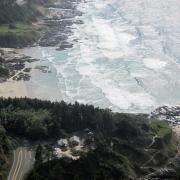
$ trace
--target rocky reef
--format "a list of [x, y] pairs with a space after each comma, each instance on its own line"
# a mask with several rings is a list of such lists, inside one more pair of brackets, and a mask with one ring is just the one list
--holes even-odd
[[27, 62], [28, 63], [31, 63], [35, 61], [37, 61], [37, 59], [32, 58], [28, 56], [21, 54], [18, 53], [13, 50], [5, 49], [1, 49], [0, 52], [0, 67], [3, 68], [4, 72], [3, 74], [1, 70], [0, 78], [0, 82], [3, 82], [7, 80], [8, 79], [16, 80], [17, 81], [21, 80], [28, 81], [30, 78], [29, 72], [31, 71], [31, 68], [26, 67]]
[[78, 24], [83, 22], [74, 18], [77, 16], [81, 16], [82, 14], [78, 9], [77, 11], [77, 6], [79, 2], [71, 0], [67, 1], [64, 0], [55, 4], [51, 4], [48, 8], [48, 16], [44, 18], [43, 23], [45, 25], [46, 29], [43, 35], [39, 41], [39, 45], [42, 46], [53, 46], [57, 47], [57, 50], [64, 50], [73, 47], [73, 43], [67, 41], [68, 37], [72, 35], [71, 28], [72, 25], [76, 23]]
[[159, 107], [152, 112], [150, 116], [152, 117], [159, 118], [157, 119], [162, 120], [167, 121], [171, 123], [180, 125], [180, 106], [168, 107], [170, 106], [163, 106]]

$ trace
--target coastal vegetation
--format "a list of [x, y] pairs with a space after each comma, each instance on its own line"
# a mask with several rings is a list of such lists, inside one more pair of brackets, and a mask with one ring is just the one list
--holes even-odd
[[85, 105], [77, 103], [73, 104], [68, 104], [64, 102], [57, 102], [43, 101], [36, 99], [20, 98], [9, 99], [0, 98], [0, 124], [5, 128], [7, 132], [15, 137], [23, 137], [32, 141], [42, 140], [43, 141], [52, 142], [60, 138], [65, 138], [76, 132], [82, 132], [86, 129], [89, 129], [94, 135], [95, 149], [82, 153], [80, 159], [75, 161], [65, 158], [60, 159], [53, 155], [53, 148], [50, 144], [46, 150], [41, 152], [43, 148], [38, 148], [36, 152], [42, 156], [36, 156], [37, 162], [32, 170], [26, 177], [27, 180], [36, 179], [83, 179], [87, 176], [90, 179], [133, 179], [145, 176], [167, 163], [168, 159], [174, 156], [176, 152], [175, 143], [172, 139], [172, 131], [168, 124], [152, 119], [148, 119], [148, 115], [142, 114], [137, 115], [129, 114], [114, 113], [107, 109], [102, 109], [96, 108], [90, 105]]
[[39, 37], [39, 33], [36, 33], [38, 32], [32, 30], [31, 32], [31, 30], [25, 31], [19, 31], [19, 29], [15, 30], [17, 31], [9, 31], [1, 33], [0, 34], [0, 46], [2, 47], [17, 48], [21, 48], [26, 46], [31, 45], [35, 43]]
[[168, 126], [167, 125], [167, 124], [161, 121], [158, 121], [154, 119], [152, 119], [150, 125], [151, 127], [155, 132], [158, 136], [163, 137], [164, 137], [171, 132], [171, 128]]
[[8, 77], [9, 75], [9, 70], [6, 68], [1, 64], [0, 67], [0, 77]]
[[17, 21], [23, 21], [27, 19], [27, 13], [24, 8], [21, 8], [17, 3], [16, 5], [16, 0], [1, 0], [0, 3], [0, 24], [6, 24], [11, 23]]
[[29, 5], [30, 1], [27, 1], [25, 5], [21, 6], [19, 6], [16, 2], [16, 0], [1, 0], [0, 5], [0, 47], [4, 47], [15, 48], [23, 47], [34, 44], [37, 40], [39, 37], [39, 33], [38, 31], [32, 24], [33, 21], [36, 21], [36, 18], [42, 14], [34, 7], [36, 6]]
[[10, 167], [10, 157], [11, 153], [10, 149], [11, 145], [10, 144], [10, 140], [9, 140], [5, 130], [1, 125], [0, 127], [0, 179], [2, 180], [6, 179], [8, 171], [7, 171]]

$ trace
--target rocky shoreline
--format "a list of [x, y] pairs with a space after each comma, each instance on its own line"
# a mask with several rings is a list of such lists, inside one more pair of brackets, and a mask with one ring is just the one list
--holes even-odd
[[159, 107], [152, 112], [151, 111], [150, 117], [160, 119], [158, 120], [166, 121], [173, 124], [180, 125], [180, 106], [176, 106], [172, 107], [168, 106], [163, 106]]
[[[84, 24], [81, 20], [76, 19], [75, 17], [82, 16], [82, 12], [77, 9], [78, 4], [81, 3], [81, 0], [61, 0], [61, 1], [48, 4], [43, 4], [41, 5], [46, 13], [41, 17], [39, 19], [34, 25], [38, 27], [37, 30], [42, 29], [42, 31], [40, 39], [37, 39], [35, 46], [48, 47], [56, 47], [56, 50], [62, 51], [69, 48], [73, 48], [73, 41], [75, 43], [79, 40], [74, 38], [74, 40], [69, 43], [68, 38], [72, 35], [71, 26], [74, 24]], [[30, 80], [30, 73], [33, 67], [26, 67], [26, 63], [31, 63], [39, 60], [38, 59], [34, 59], [29, 56], [24, 55], [19, 53], [17, 53], [15, 49], [11, 51], [4, 51], [2, 48], [0, 51], [0, 62], [5, 68], [9, 70], [9, 76], [0, 76], [0, 83], [4, 82], [9, 78], [16, 81], [22, 80], [26, 81]], [[161, 106], [163, 107], [159, 107], [150, 113], [150, 117], [155, 118], [159, 118], [157, 119], [167, 121], [170, 123], [180, 125], [180, 106], [171, 107], [165, 106]], [[34, 69], [41, 71], [43, 73], [52, 73], [48, 66], [40, 65], [34, 67]]]
[[[73, 47], [73, 44], [67, 41], [69, 36], [72, 35], [71, 26], [75, 23], [84, 23], [80, 21], [75, 19], [76, 16], [80, 16], [83, 14], [77, 10], [77, 6], [80, 1], [70, 0], [62, 0], [64, 1], [53, 3], [43, 7], [48, 12], [42, 17], [40, 17], [39, 21], [35, 23], [35, 26], [42, 29], [41, 37], [37, 41], [37, 42], [31, 46], [52, 47], [56, 47], [56, 50], [64, 50]], [[24, 54], [21, 54], [14, 49], [2, 48], [0, 51], [0, 64], [6, 74], [0, 74], [0, 83], [4, 82], [10, 79], [17, 81], [23, 80], [26, 81], [30, 80], [30, 73], [32, 68], [26, 67], [26, 63], [31, 63], [39, 59], [34, 59], [29, 56], [25, 56]], [[50, 73], [49, 67], [42, 66], [38, 66], [34, 68], [39, 70], [43, 73]]]
[[82, 21], [74, 19], [76, 18], [74, 17], [81, 16], [82, 14], [78, 9], [77, 11], [77, 6], [80, 1], [70, 0], [68, 1], [64, 0], [60, 2], [52, 5], [48, 7], [48, 15], [43, 20], [43, 24], [46, 28], [46, 29], [43, 34], [39, 41], [39, 45], [43, 47], [51, 46], [53, 47], [57, 47], [57, 50], [64, 50], [73, 47], [73, 43], [71, 43], [67, 41], [69, 36], [72, 35], [71, 26], [74, 24], [79, 24], [83, 23]]
[[[74, 17], [81, 16], [82, 16], [82, 12], [80, 12], [77, 8], [78, 4], [82, 1], [78, 0], [61, 0], [60, 2], [52, 4], [45, 8], [48, 8], [48, 16], [43, 19], [43, 23], [46, 28], [40, 40], [39, 41], [39, 46], [45, 47], [49, 46], [56, 47], [56, 50], [62, 51], [69, 48], [72, 48], [74, 43], [75, 43], [79, 40], [75, 39], [70, 42], [68, 41], [68, 37], [72, 35], [71, 26], [74, 24], [83, 24], [83, 21], [77, 19]], [[163, 121], [166, 121], [175, 125], [180, 125], [180, 106], [176, 106], [172, 107], [168, 106], [160, 106], [152, 112], [150, 113], [150, 117], [152, 118], [156, 118]], [[49, 68], [45, 68], [45, 73], [46, 71]], [[44, 68], [39, 68], [42, 69]]]
[[30, 75], [29, 74], [31, 70], [31, 68], [26, 67], [27, 62], [28, 63], [31, 63], [39, 60], [37, 59], [35, 59], [29, 56], [27, 56], [23, 54], [17, 53], [16, 50], [10, 49], [0, 49], [0, 64], [2, 68], [3, 66], [4, 71], [8, 72], [6, 74], [2, 74], [1, 73], [0, 80], [1, 83], [6, 81], [9, 79], [11, 79], [17, 81], [22, 80], [27, 81], [30, 79]]

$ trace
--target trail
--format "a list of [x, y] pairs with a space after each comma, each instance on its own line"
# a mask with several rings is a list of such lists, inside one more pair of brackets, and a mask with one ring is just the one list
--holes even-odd
[[21, 73], [26, 69], [26, 67], [17, 72], [7, 80], [9, 81], [14, 80], [12, 79]]

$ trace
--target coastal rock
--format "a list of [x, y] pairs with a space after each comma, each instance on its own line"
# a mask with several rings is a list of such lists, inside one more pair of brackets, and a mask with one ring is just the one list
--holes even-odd
[[84, 23], [80, 20], [74, 19], [75, 17], [80, 16], [83, 14], [76, 8], [79, 2], [80, 1], [75, 1], [71, 0], [67, 1], [63, 0], [63, 1], [52, 4], [51, 5], [48, 9], [49, 11], [49, 15], [45, 18], [44, 19], [44, 24], [47, 28], [44, 33], [39, 42], [39, 45], [43, 47], [52, 46], [56, 46], [57, 48], [57, 50], [63, 50], [74, 47], [73, 46], [73, 44], [68, 42], [67, 40], [70, 35], [72, 35], [71, 28], [72, 25], [75, 24], [80, 24]]
[[[7, 80], [8, 79], [16, 80], [17, 81], [22, 80], [27, 81], [30, 79], [30, 75], [28, 74], [31, 70], [31, 68], [30, 67], [26, 67], [26, 63], [31, 63], [35, 61], [37, 61], [37, 59], [32, 58], [28, 56], [21, 54], [18, 53], [11, 49], [1, 49], [0, 52], [1, 52], [0, 61], [0, 67], [3, 67], [3, 69], [2, 69], [4, 73], [1, 72], [0, 77], [0, 82], [3, 82]], [[5, 73], [6, 72], [8, 73]]]
[[36, 66], [34, 69], [40, 70], [42, 73], [51, 73], [51, 71], [48, 66]]
[[157, 119], [162, 120], [167, 121], [171, 123], [180, 125], [180, 106], [168, 107], [170, 106], [163, 106], [161, 107], [160, 107], [156, 109], [152, 112], [151, 113], [150, 117], [159, 118]]
[[25, 73], [21, 73], [23, 72], [20, 73], [16, 76], [13, 77], [13, 80], [18, 81], [22, 80], [25, 81], [29, 81], [31, 76], [29, 74]]
[[74, 47], [73, 46], [73, 44], [71, 43], [69, 43], [65, 41], [63, 42], [58, 46], [60, 47], [55, 50], [61, 50], [59, 51], [64, 50], [70, 48]]
[[153, 173], [149, 174], [147, 177], [148, 180], [163, 180], [161, 179], [171, 180], [178, 179], [180, 170], [180, 155], [177, 155], [176, 157], [169, 161], [169, 163], [163, 168], [158, 169], [158, 170]]

